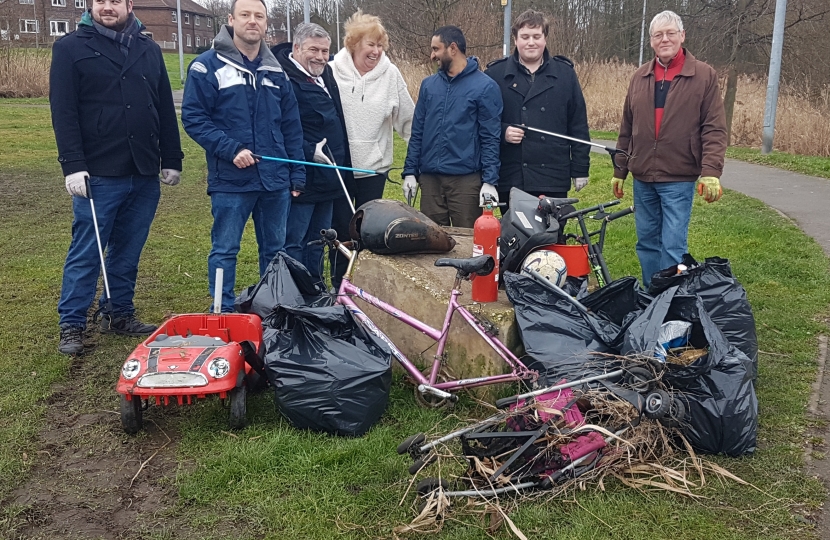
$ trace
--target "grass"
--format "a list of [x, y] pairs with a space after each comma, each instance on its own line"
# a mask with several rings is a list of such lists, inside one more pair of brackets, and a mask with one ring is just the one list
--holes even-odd
[[762, 155], [759, 149], [755, 148], [731, 147], [727, 150], [727, 157], [758, 164], [784, 169], [807, 175], [826, 178], [830, 178], [830, 158], [826, 157], [796, 155], [778, 151], [774, 151], [766, 155]]
[[[695, 201], [689, 247], [697, 259], [716, 255], [730, 258], [734, 271], [747, 290], [757, 321], [760, 349], [779, 356], [761, 355], [758, 388], [761, 412], [758, 453], [742, 459], [715, 458], [716, 462], [760, 488], [709, 482], [702, 492], [707, 498], [696, 502], [664, 493], [643, 494], [609, 481], [603, 491], [578, 492], [556, 500], [523, 503], [510, 517], [528, 537], [552, 539], [595, 538], [753, 539], [810, 537], [810, 526], [795, 517], [796, 512], [816, 512], [824, 499], [823, 486], [803, 472], [803, 446], [808, 442], [806, 404], [815, 373], [816, 335], [827, 331], [825, 320], [830, 299], [830, 267], [819, 246], [788, 221], [755, 200], [730, 191], [715, 205]], [[146, 417], [181, 437], [177, 447], [178, 468], [167, 472], [178, 494], [177, 503], [159, 515], [144, 516], [135, 524], [144, 539], [179, 537], [165, 524], [182, 521], [215, 538], [232, 526], [234, 538], [391, 538], [392, 528], [413, 518], [412, 496], [404, 497], [409, 480], [407, 460], [393, 452], [397, 443], [412, 432], [451, 428], [457, 420], [443, 412], [421, 410], [415, 404], [409, 388], [396, 378], [388, 411], [365, 438], [344, 439], [294, 430], [277, 415], [270, 394], [254, 395], [248, 407], [252, 424], [235, 438], [220, 432], [226, 414], [215, 399], [184, 410], [151, 408]], [[70, 382], [82, 389], [83, 400], [67, 405], [75, 412], [118, 409], [114, 387], [119, 367], [137, 340], [103, 335], [84, 365], [95, 365], [96, 377], [72, 371], [73, 361], [55, 352], [58, 339], [56, 307], [64, 258], [70, 239], [71, 209], [57, 162], [48, 108], [12, 107], [0, 102], [0, 193], [6, 204], [0, 220], [0, 311], [4, 314], [0, 332], [0, 415], [0, 501], [25, 480], [39, 449], [38, 437], [53, 384]], [[145, 320], [160, 321], [166, 312], [202, 311], [209, 302], [206, 281], [206, 257], [209, 246], [210, 211], [205, 189], [205, 165], [203, 152], [185, 136], [183, 142], [186, 156], [182, 184], [162, 189], [162, 200], [142, 259], [136, 296], [138, 311]], [[617, 220], [609, 228], [605, 254], [613, 276], [638, 275], [633, 218]], [[578, 195], [585, 205], [608, 200], [609, 159], [592, 153], [591, 184]], [[240, 287], [257, 281], [255, 240], [250, 229], [244, 235], [237, 280]], [[488, 538], [478, 522], [447, 522], [442, 539]], [[482, 414], [470, 402], [464, 402], [453, 412], [459, 419]], [[0, 520], [13, 532], [12, 511], [2, 510]], [[388, 184], [385, 195], [401, 199], [400, 186]], [[394, 159], [400, 165], [405, 151], [398, 139]], [[494, 537], [507, 538], [509, 533], [500, 530]], [[629, 192], [622, 205], [632, 204]]]
[[[163, 55], [164, 60], [170, 81], [172, 90], [182, 90], [184, 82], [181, 78], [180, 73], [179, 53], [173, 53], [165, 52]], [[195, 54], [186, 53], [182, 55], [184, 56], [183, 67], [184, 73], [186, 78], [188, 67], [190, 63], [197, 55]]]

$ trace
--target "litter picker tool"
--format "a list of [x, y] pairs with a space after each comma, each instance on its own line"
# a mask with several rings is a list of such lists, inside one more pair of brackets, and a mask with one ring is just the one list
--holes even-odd
[[335, 171], [339, 180], [344, 193], [348, 202], [353, 215], [355, 214], [355, 208], [350, 194], [349, 193], [339, 169], [336, 165], [333, 154], [329, 148], [328, 151], [329, 156], [322, 156], [329, 161], [327, 163], [335, 167]]
[[535, 128], [529, 126], [518, 124], [510, 124], [510, 126], [525, 131], [531, 131], [559, 138], [582, 144], [600, 148], [608, 152], [615, 166], [619, 168], [623, 168], [627, 166], [628, 161], [631, 157], [627, 152], [611, 147], [605, 146], [601, 144], [583, 140], [560, 134]]
[[101, 268], [103, 277], [104, 289], [106, 296], [106, 302], [103, 307], [98, 310], [99, 314], [102, 311], [112, 319], [112, 304], [105, 262], [103, 247], [98, 226], [97, 217], [94, 202], [88, 176], [85, 180], [87, 196], [89, 200], [99, 255], [101, 264]]
[[340, 166], [333, 164], [310, 162], [285, 158], [281, 158], [256, 154], [252, 154], [253, 158], [258, 160], [273, 161], [297, 164], [308, 166], [312, 166], [357, 172], [368, 174], [376, 175], [389, 174], [377, 171]]

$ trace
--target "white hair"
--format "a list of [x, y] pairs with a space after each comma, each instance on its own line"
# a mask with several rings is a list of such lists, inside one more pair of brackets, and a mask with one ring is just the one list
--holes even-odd
[[654, 16], [649, 26], [649, 36], [653, 33], [655, 27], [662, 27], [673, 23], [681, 33], [684, 29], [682, 21], [679, 15], [672, 11], [666, 10]]

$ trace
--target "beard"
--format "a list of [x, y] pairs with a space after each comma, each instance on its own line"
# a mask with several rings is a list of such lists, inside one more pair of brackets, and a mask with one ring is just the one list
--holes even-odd
[[447, 56], [442, 56], [439, 60], [438, 65], [438, 69], [441, 71], [448, 72], [451, 66], [452, 60]]

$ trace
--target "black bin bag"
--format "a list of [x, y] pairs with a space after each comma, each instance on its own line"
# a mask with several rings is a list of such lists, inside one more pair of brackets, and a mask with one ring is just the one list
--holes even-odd
[[733, 275], [729, 260], [717, 257], [708, 258], [702, 263], [698, 263], [690, 254], [684, 254], [682, 262], [688, 269], [678, 275], [676, 265], [653, 275], [649, 292], [654, 297], [672, 286], [679, 286], [678, 293], [682, 294], [699, 295], [709, 315], [730, 343], [743, 352], [751, 361], [751, 376], [754, 381], [757, 377], [758, 343], [756, 333], [755, 319], [744, 288]]
[[329, 300], [322, 295], [324, 288], [316, 283], [304, 265], [283, 252], [278, 252], [267, 268], [265, 274], [256, 285], [250, 286], [236, 297], [234, 307], [237, 312], [255, 314], [264, 319], [280, 306], [291, 306], [316, 305]]
[[294, 427], [345, 436], [362, 436], [380, 419], [387, 406], [391, 384], [391, 351], [383, 341], [366, 331], [342, 305], [325, 307], [282, 307], [264, 321], [264, 340], [266, 344], [265, 366], [268, 379], [273, 386], [276, 404], [279, 411]]
[[687, 366], [666, 362], [663, 381], [679, 394], [686, 406], [686, 415], [681, 428], [685, 437], [697, 451], [710, 454], [725, 454], [734, 457], [754, 452], [756, 447], [758, 418], [758, 404], [752, 378], [752, 361], [736, 347], [730, 344], [709, 315], [700, 296], [678, 295], [679, 287], [670, 288], [655, 298], [646, 310], [626, 330], [621, 353], [629, 355], [655, 356], [660, 329], [665, 321], [686, 321], [692, 323], [689, 345], [695, 348], [708, 348], [708, 353]]

